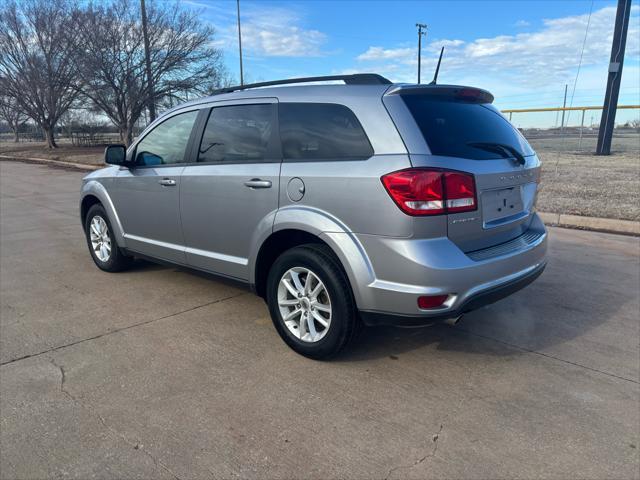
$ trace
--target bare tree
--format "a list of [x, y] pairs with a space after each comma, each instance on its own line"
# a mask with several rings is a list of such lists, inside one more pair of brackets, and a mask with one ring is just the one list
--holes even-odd
[[14, 0], [9, 0], [0, 10], [0, 88], [8, 95], [16, 99], [23, 111], [41, 127], [50, 148], [55, 148], [54, 130], [59, 119], [75, 100], [78, 94], [77, 78], [73, 44], [70, 35], [75, 8], [68, 0], [22, 0], [18, 6]]
[[[141, 116], [150, 99], [150, 92], [146, 74], [143, 38], [139, 3], [133, 0], [114, 0], [111, 4], [89, 5], [78, 18], [75, 29], [78, 45], [78, 62], [84, 93], [118, 128], [122, 142], [130, 145], [134, 126]], [[178, 3], [171, 5], [148, 2], [147, 15], [152, 77], [156, 102], [175, 97], [178, 92], [205, 92], [210, 86], [211, 82], [221, 78], [221, 53], [211, 46], [214, 31], [212, 27], [201, 22], [196, 12], [182, 10]]]
[[0, 98], [0, 118], [6, 122], [14, 135], [14, 142], [19, 142], [19, 128], [28, 120], [28, 116], [25, 114], [15, 98], [7, 95], [2, 95]]

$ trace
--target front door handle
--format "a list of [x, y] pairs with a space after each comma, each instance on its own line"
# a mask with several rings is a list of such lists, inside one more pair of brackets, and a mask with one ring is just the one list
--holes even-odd
[[249, 188], [255, 189], [260, 188], [271, 188], [272, 184], [272, 182], [267, 180], [262, 180], [258, 178], [254, 178], [249, 181], [244, 182], [244, 185]]
[[166, 178], [164, 178], [159, 181], [159, 183], [163, 186], [174, 186], [176, 185], [176, 181], [172, 179]]

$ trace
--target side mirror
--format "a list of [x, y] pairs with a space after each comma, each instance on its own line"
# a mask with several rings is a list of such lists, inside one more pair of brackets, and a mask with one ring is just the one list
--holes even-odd
[[105, 149], [104, 159], [105, 163], [113, 165], [124, 165], [126, 162], [126, 149], [124, 145], [118, 144], [114, 144], [112, 145], [108, 145]]

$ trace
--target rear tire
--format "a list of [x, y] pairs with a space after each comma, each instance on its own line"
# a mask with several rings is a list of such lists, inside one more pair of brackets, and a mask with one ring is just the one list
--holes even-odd
[[268, 273], [266, 297], [273, 323], [281, 338], [297, 353], [315, 359], [326, 359], [336, 355], [352, 342], [359, 328], [360, 323], [348, 278], [331, 250], [324, 245], [308, 244], [287, 250], [277, 258]]
[[107, 215], [102, 205], [96, 204], [89, 209], [85, 222], [85, 231], [87, 243], [92, 258], [97, 267], [104, 271], [111, 272], [118, 272], [124, 270], [130, 266], [132, 259], [124, 254], [119, 248], [115, 239], [114, 234]]

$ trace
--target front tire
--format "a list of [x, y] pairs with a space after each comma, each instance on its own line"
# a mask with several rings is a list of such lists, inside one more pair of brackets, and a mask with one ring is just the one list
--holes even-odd
[[268, 277], [266, 297], [273, 323], [282, 339], [296, 352], [314, 359], [326, 359], [336, 355], [354, 339], [359, 325], [359, 320], [348, 278], [331, 250], [324, 245], [308, 244], [291, 249], [281, 254], [271, 267]]
[[117, 245], [112, 228], [105, 210], [100, 204], [95, 204], [89, 210], [85, 222], [85, 230], [86, 238], [90, 253], [94, 262], [101, 270], [109, 272], [117, 272], [128, 268], [131, 262], [131, 258], [124, 255]]

